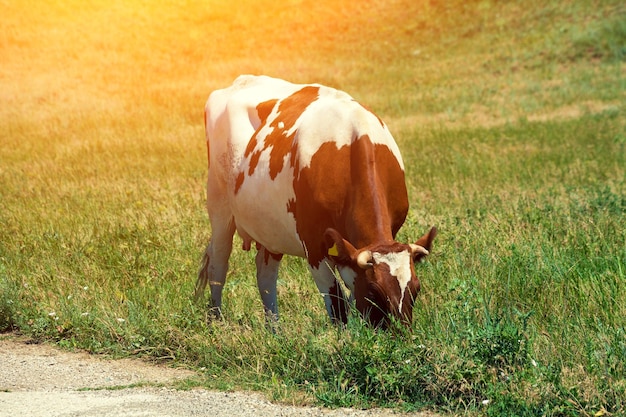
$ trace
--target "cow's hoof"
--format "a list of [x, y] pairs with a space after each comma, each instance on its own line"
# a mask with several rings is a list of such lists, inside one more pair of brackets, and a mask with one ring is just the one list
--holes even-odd
[[220, 307], [218, 307], [208, 306], [206, 313], [205, 321], [209, 324], [215, 321], [218, 321], [222, 319], [222, 316]]

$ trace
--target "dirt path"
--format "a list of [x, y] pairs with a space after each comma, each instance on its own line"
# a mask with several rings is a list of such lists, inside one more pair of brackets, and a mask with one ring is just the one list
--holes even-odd
[[[234, 416], [356, 416], [386, 417], [406, 415], [384, 410], [362, 410], [346, 409], [330, 410], [313, 407], [297, 407], [272, 404], [260, 395], [252, 393], [235, 393], [217, 392], [200, 389], [181, 391], [170, 388], [175, 381], [194, 377], [195, 372], [152, 365], [136, 359], [107, 360], [84, 353], [69, 353], [45, 344], [29, 344], [28, 339], [12, 335], [0, 335], [0, 416], [35, 416], [39, 417], [56, 416], [195, 416], [227, 417]], [[434, 414], [410, 414], [415, 417], [434, 417]]]

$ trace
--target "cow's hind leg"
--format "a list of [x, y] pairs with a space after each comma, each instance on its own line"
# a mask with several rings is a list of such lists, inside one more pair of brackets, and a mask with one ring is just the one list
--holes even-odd
[[327, 312], [330, 318], [333, 323], [347, 323], [348, 311], [348, 304], [346, 297], [342, 288], [335, 276], [334, 271], [334, 265], [329, 261], [322, 261], [318, 268], [310, 267], [314, 280], [318, 289], [323, 296]]
[[277, 280], [279, 265], [282, 258], [282, 254], [274, 254], [268, 251], [265, 247], [258, 245], [258, 251], [256, 256], [257, 278], [257, 284], [264, 307], [266, 318], [270, 321], [276, 321], [278, 318], [277, 291]]
[[225, 282], [228, 269], [228, 262], [232, 249], [232, 241], [235, 229], [233, 219], [225, 222], [211, 222], [214, 226], [212, 236], [203, 256], [195, 288], [195, 299], [199, 300], [203, 295], [208, 283], [211, 290], [211, 303], [209, 306], [209, 312], [213, 317], [218, 318], [221, 316], [222, 292]]

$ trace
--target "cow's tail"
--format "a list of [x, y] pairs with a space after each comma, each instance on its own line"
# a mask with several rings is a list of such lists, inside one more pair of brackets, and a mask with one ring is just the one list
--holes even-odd
[[203, 255], [200, 268], [198, 272], [198, 276], [195, 287], [194, 295], [194, 299], [196, 302], [202, 299], [208, 282], [209, 282], [209, 271], [210, 255], [209, 253], [211, 245], [209, 244], [206, 248]]

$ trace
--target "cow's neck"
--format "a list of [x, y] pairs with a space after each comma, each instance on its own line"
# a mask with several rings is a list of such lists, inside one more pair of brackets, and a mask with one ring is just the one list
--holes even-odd
[[364, 135], [353, 143], [351, 149], [351, 185], [349, 195], [351, 211], [347, 213], [346, 225], [347, 239], [359, 249], [375, 242], [393, 241], [391, 220], [389, 213], [386, 194], [384, 193], [385, 185], [381, 183], [380, 171], [382, 167], [376, 166], [377, 162], [375, 145], [371, 142], [368, 136]]

